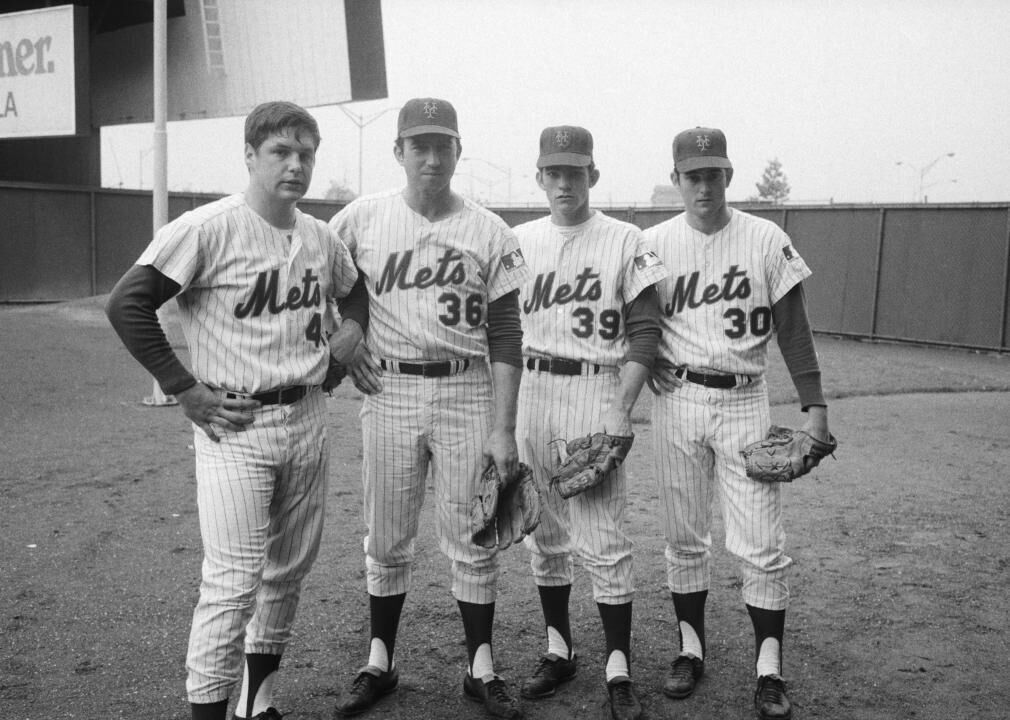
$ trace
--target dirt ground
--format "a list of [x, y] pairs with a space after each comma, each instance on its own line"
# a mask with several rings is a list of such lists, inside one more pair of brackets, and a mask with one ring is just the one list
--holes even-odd
[[[787, 621], [784, 668], [797, 719], [1005, 719], [1010, 713], [1010, 676], [1008, 672], [1010, 453], [1010, 356], [872, 343], [818, 336], [833, 433], [841, 440], [837, 457], [785, 490], [793, 598]], [[14, 720], [187, 719], [183, 669], [189, 623], [197, 592], [201, 554], [195, 503], [191, 431], [178, 408], [151, 408], [140, 404], [153, 385], [108, 328], [99, 298], [55, 305], [0, 308], [0, 654], [0, 716]], [[635, 411], [637, 441], [628, 463], [632, 490], [627, 520], [636, 545], [634, 674], [648, 719], [751, 719], [753, 641], [733, 562], [720, 546], [709, 604], [707, 675], [690, 700], [668, 701], [660, 687], [676, 648], [675, 619], [665, 582], [662, 530], [657, 516], [646, 390]], [[306, 584], [296, 629], [277, 687], [278, 706], [292, 720], [328, 720], [340, 690], [366, 658], [368, 621], [361, 548], [359, 394], [343, 385], [331, 401], [332, 473], [327, 525], [320, 559]], [[460, 695], [465, 656], [461, 626], [448, 587], [448, 565], [434, 544], [429, 504], [425, 511], [415, 587], [408, 598], [397, 648], [402, 687], [365, 717], [410, 719], [483, 717], [481, 709]], [[528, 718], [607, 718], [602, 633], [586, 576], [580, 572], [572, 595], [573, 628], [581, 662], [579, 676], [553, 699], [525, 703]], [[522, 680], [543, 647], [541, 615], [522, 546], [508, 550], [496, 618], [496, 667], [512, 684]], [[802, 422], [787, 374], [775, 350], [770, 375], [774, 420], [790, 426]]]

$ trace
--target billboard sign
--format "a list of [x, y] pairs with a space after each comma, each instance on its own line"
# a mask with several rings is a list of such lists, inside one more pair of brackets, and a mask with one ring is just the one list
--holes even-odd
[[87, 9], [71, 5], [0, 15], [0, 138], [17, 138], [84, 135], [89, 134], [88, 89]]
[[[281, 98], [308, 107], [387, 97], [380, 0], [185, 0], [185, 14], [168, 20], [167, 92], [169, 120], [188, 120], [245, 115], [260, 102]], [[138, 25], [96, 35], [92, 41], [92, 124], [98, 126], [151, 121], [153, 115], [152, 82], [151, 25]]]

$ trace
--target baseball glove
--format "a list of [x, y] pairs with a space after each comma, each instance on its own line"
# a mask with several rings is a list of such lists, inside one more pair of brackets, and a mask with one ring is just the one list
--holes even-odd
[[520, 541], [538, 526], [540, 519], [540, 494], [530, 468], [523, 463], [519, 463], [517, 476], [508, 481], [503, 481], [492, 461], [482, 474], [480, 492], [472, 499], [471, 512], [472, 539], [474, 543], [483, 547], [504, 549]]
[[567, 456], [551, 477], [551, 485], [566, 499], [583, 492], [601, 483], [607, 474], [618, 467], [623, 462], [631, 448], [634, 438], [633, 434], [626, 436], [597, 432], [570, 441], [566, 444]]
[[745, 459], [746, 473], [750, 478], [763, 482], [789, 482], [810, 472], [826, 455], [832, 455], [837, 447], [837, 440], [830, 434], [827, 442], [820, 441], [803, 431], [772, 425], [764, 439], [749, 444], [741, 452]]
[[332, 355], [329, 355], [329, 362], [326, 375], [322, 384], [322, 388], [325, 392], [330, 393], [340, 384], [347, 374], [347, 370], [346, 366], [337, 361]]

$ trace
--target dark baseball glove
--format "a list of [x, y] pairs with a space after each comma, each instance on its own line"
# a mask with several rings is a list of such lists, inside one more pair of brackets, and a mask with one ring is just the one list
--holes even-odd
[[597, 432], [568, 442], [566, 446], [567, 456], [551, 477], [551, 484], [566, 500], [601, 483], [607, 474], [618, 467], [623, 462], [631, 448], [634, 438], [633, 434], [626, 436]]
[[535, 530], [539, 523], [541, 506], [539, 489], [528, 466], [520, 462], [515, 477], [507, 481], [502, 480], [493, 462], [482, 473], [481, 484], [478, 494], [472, 499], [471, 514], [472, 539], [474, 543], [483, 547], [504, 549], [520, 541], [527, 535]]
[[347, 374], [347, 370], [346, 366], [339, 362], [331, 355], [329, 355], [329, 362], [327, 372], [322, 384], [322, 388], [325, 392], [330, 393], [340, 384]]
[[803, 431], [772, 425], [764, 439], [749, 444], [741, 452], [745, 459], [746, 473], [750, 478], [763, 482], [789, 482], [810, 472], [825, 457], [833, 454], [838, 444], [836, 439], [830, 434], [827, 442], [821, 441]]

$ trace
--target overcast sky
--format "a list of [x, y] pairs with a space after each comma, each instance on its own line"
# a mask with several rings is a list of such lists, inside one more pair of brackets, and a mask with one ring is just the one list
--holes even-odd
[[[409, 97], [434, 96], [450, 100], [457, 107], [464, 150], [454, 187], [499, 202], [543, 202], [534, 180], [539, 133], [546, 125], [579, 124], [593, 132], [601, 178], [592, 195], [595, 204], [647, 204], [655, 185], [669, 182], [672, 137], [680, 130], [702, 124], [724, 129], [735, 170], [729, 200], [751, 197], [769, 159], [779, 158], [791, 186], [791, 202], [912, 202], [921, 186], [931, 202], [1010, 201], [1010, 3], [1003, 0], [435, 0], [382, 0], [389, 99], [345, 106], [370, 122], [363, 130], [363, 188], [366, 193], [403, 185], [402, 171], [391, 155], [398, 107]], [[242, 161], [242, 118], [169, 123], [169, 189], [213, 192], [241, 192], [248, 178]], [[321, 198], [333, 179], [358, 191], [358, 127], [335, 106], [312, 109], [324, 135], [309, 196]], [[152, 186], [151, 125], [103, 128], [103, 185], [125, 187]]]

